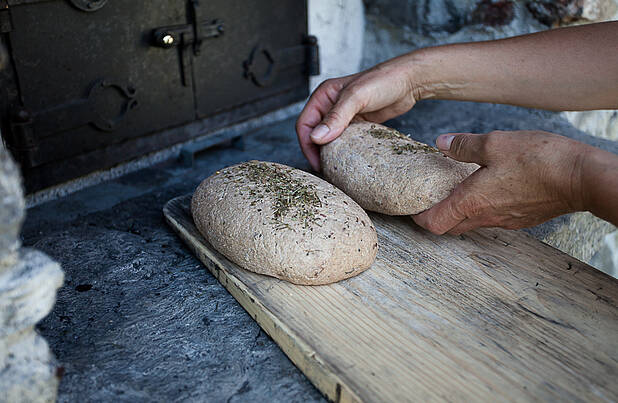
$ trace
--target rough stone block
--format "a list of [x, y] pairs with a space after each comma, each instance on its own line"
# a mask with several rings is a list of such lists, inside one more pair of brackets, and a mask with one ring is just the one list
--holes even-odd
[[0, 402], [55, 402], [59, 381], [57, 364], [45, 340], [35, 332], [32, 327], [25, 332], [14, 335], [6, 339], [0, 339]]
[[19, 245], [19, 233], [24, 217], [24, 211], [25, 205], [21, 185], [21, 178], [17, 167], [11, 158], [5, 147], [0, 143], [0, 274], [7, 268], [15, 264]]
[[12, 269], [0, 274], [0, 338], [33, 326], [50, 312], [54, 304], [57, 290], [63, 283], [63, 273], [59, 265], [42, 252], [30, 249], [24, 248], [19, 252], [19, 262]]
[[591, 264], [603, 271], [613, 276], [618, 278], [618, 230], [604, 236], [602, 244], [599, 251], [591, 258]]
[[571, 124], [579, 129], [596, 137], [603, 138], [615, 141], [618, 141], [618, 110], [594, 110], [592, 111], [585, 111], [563, 112], [562, 114]]
[[611, 275], [616, 274], [612, 258], [608, 262], [603, 264], [597, 259], [592, 258], [605, 248], [610, 254], [612, 250], [608, 242], [606, 242], [606, 237], [616, 232], [616, 227], [610, 223], [598, 218], [587, 212], [580, 212], [564, 216], [560, 224], [554, 226], [545, 234], [538, 237], [539, 239], [572, 256], [582, 261], [586, 262]]
[[525, 5], [535, 19], [547, 26], [559, 26], [576, 22], [593, 22], [607, 20], [611, 19], [616, 12], [617, 4], [616, 0], [528, 0]]
[[414, 32], [424, 34], [428, 34], [438, 32], [454, 32], [460, 29], [467, 22], [468, 16], [477, 6], [480, 0], [365, 0], [365, 4], [370, 13], [385, 17], [393, 23], [402, 26], [406, 26]]

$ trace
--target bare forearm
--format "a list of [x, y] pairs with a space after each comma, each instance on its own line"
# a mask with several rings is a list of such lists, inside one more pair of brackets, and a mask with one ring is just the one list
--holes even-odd
[[447, 45], [420, 50], [393, 60], [399, 67], [409, 69], [414, 89], [422, 99], [433, 98], [509, 104], [553, 110], [618, 109], [618, 22], [608, 22], [553, 30], [495, 41]]

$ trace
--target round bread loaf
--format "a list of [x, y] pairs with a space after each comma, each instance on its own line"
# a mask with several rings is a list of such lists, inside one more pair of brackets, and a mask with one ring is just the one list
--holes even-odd
[[353, 123], [335, 140], [321, 147], [321, 165], [326, 178], [358, 203], [364, 209], [390, 215], [410, 215], [420, 213], [447, 197], [458, 184], [478, 168], [477, 164], [459, 162], [445, 156], [435, 148], [415, 141], [395, 130], [375, 123]]
[[272, 162], [250, 161], [226, 168], [205, 179], [196, 190], [192, 198], [191, 209], [194, 221], [199, 231], [212, 246], [230, 260], [245, 269], [303, 285], [327, 284], [354, 276], [369, 268], [375, 259], [378, 249], [376, 231], [365, 211], [341, 191], [325, 181], [303, 171]]

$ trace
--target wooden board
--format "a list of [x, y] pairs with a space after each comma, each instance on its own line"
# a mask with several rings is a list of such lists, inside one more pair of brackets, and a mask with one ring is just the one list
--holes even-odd
[[356, 277], [328, 286], [299, 286], [243, 270], [215, 251], [201, 236], [193, 224], [188, 207], [190, 196], [172, 199], [163, 209], [166, 219], [207, 267], [303, 372], [332, 401], [415, 401], [438, 400], [465, 401], [525, 400], [618, 401], [618, 281], [519, 231], [487, 229], [460, 236], [435, 236], [419, 228], [408, 218], [371, 214], [379, 239], [379, 255], [370, 269]]

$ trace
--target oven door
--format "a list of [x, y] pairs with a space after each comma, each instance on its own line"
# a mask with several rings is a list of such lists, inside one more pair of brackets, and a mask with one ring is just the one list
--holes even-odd
[[[169, 146], [303, 99], [308, 93], [308, 77], [317, 61], [311, 57], [315, 44], [307, 40], [306, 2], [297, 0], [248, 2], [237, 0], [142, 0], [120, 1], [96, 0], [5, 0], [5, 7], [0, 13], [0, 28], [11, 57], [10, 71], [3, 74], [2, 131], [4, 140], [22, 166], [27, 192], [32, 192]], [[200, 125], [189, 124], [197, 120], [203, 121]]]

